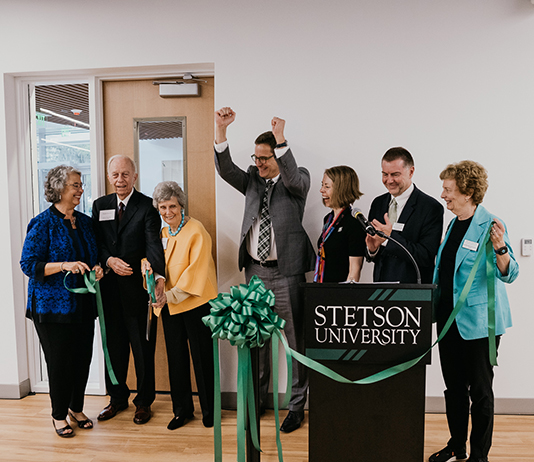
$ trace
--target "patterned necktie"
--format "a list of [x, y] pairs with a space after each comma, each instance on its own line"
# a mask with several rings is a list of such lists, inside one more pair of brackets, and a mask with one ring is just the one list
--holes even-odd
[[269, 191], [275, 183], [271, 180], [268, 179], [263, 197], [262, 206], [260, 217], [260, 222], [258, 244], [258, 258], [264, 263], [270, 252], [271, 226], [271, 222], [269, 212], [268, 199]]
[[125, 208], [125, 206], [123, 202], [120, 202], [119, 204], [118, 217], [119, 223], [122, 219]]
[[391, 223], [396, 223], [397, 221], [397, 203], [394, 197], [393, 197], [389, 205], [388, 215]]

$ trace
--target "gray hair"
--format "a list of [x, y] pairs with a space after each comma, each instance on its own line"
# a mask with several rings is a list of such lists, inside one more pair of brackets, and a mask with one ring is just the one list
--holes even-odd
[[47, 201], [54, 204], [61, 200], [61, 194], [65, 188], [70, 174], [82, 175], [80, 171], [71, 166], [64, 165], [60, 165], [49, 170], [44, 185], [44, 196]]
[[109, 174], [110, 168], [110, 167], [113, 161], [119, 159], [124, 159], [128, 161], [131, 165], [133, 169], [134, 173], [137, 173], [137, 168], [136, 164], [133, 160], [133, 159], [127, 156], [123, 155], [113, 155], [108, 161], [107, 166], [107, 170]]
[[180, 186], [174, 181], [163, 181], [156, 185], [153, 194], [153, 205], [157, 210], [159, 203], [169, 200], [173, 197], [176, 197], [179, 204], [182, 208], [185, 208], [186, 202], [186, 195]]

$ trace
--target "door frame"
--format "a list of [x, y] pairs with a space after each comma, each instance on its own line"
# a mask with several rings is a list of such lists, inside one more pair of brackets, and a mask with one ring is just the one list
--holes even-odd
[[[185, 64], [66, 70], [14, 73], [5, 74], [6, 96], [5, 112], [12, 111], [13, 116], [6, 132], [7, 147], [12, 146], [8, 160], [18, 174], [9, 177], [9, 196], [10, 217], [17, 223], [12, 229], [11, 238], [13, 285], [13, 296], [15, 315], [15, 327], [17, 334], [17, 358], [21, 377], [19, 387], [21, 397], [30, 392], [48, 392], [48, 383], [40, 381], [42, 363], [40, 357], [39, 342], [31, 321], [19, 314], [25, 311], [27, 288], [27, 278], [22, 277], [18, 263], [24, 240], [26, 225], [33, 218], [32, 177], [32, 161], [30, 156], [31, 136], [29, 109], [29, 90], [31, 85], [85, 82], [89, 83], [89, 104], [93, 128], [91, 136], [91, 167], [96, 174], [92, 181], [92, 197], [99, 197], [105, 193], [106, 178], [105, 173], [103, 103], [102, 85], [104, 81], [121, 80], [178, 78], [189, 72], [198, 77], [214, 77], [214, 63]], [[105, 395], [104, 367], [99, 367], [99, 383], [86, 390], [87, 394]], [[96, 334], [95, 349], [98, 353], [98, 364], [104, 365], [100, 336]], [[9, 87], [14, 91], [8, 94]]]

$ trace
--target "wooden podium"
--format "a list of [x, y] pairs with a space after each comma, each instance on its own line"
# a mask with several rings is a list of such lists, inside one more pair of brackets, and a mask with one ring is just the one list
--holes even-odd
[[[351, 380], [358, 380], [424, 354], [431, 345], [431, 329], [433, 285], [381, 283], [375, 284], [321, 284], [309, 283], [304, 287], [306, 322], [306, 355]], [[424, 455], [425, 380], [426, 364], [430, 364], [430, 353], [416, 365], [404, 372], [373, 384], [341, 384], [314, 371], [309, 370], [309, 462], [376, 462], [422, 462]]]

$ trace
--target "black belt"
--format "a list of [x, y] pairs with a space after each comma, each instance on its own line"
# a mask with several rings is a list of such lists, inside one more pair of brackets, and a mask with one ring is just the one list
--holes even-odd
[[251, 259], [252, 263], [263, 267], [277, 267], [278, 265], [278, 264], [277, 260], [267, 260], [264, 262], [259, 261], [252, 258]]

